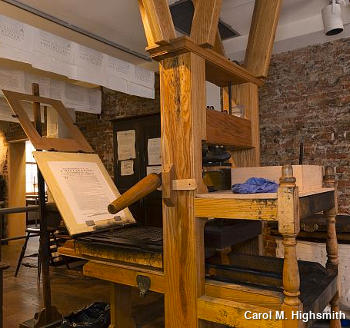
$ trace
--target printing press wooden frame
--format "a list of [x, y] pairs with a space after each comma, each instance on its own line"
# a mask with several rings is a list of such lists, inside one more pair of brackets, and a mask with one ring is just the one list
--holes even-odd
[[[130, 286], [119, 291], [114, 288], [112, 319], [111, 328], [121, 327], [134, 328], [135, 324], [130, 317], [130, 301], [127, 307], [120, 307], [120, 299], [130, 296], [130, 288], [136, 286], [136, 275], [145, 275], [151, 279], [151, 290], [164, 293], [165, 305], [165, 328], [187, 327], [191, 328], [206, 327], [208, 321], [235, 327], [300, 327], [304, 324], [299, 320], [271, 320], [245, 320], [244, 311], [263, 312], [284, 310], [287, 314], [295, 310], [304, 310], [299, 298], [300, 280], [296, 255], [296, 237], [299, 231], [300, 216], [304, 217], [323, 210], [328, 219], [328, 258], [327, 271], [335, 276], [323, 292], [321, 299], [315, 300], [314, 308], [323, 306], [325, 302], [331, 301], [332, 310], [339, 310], [336, 279], [337, 265], [337, 246], [335, 230], [336, 198], [334, 176], [328, 171], [323, 190], [317, 190], [306, 195], [299, 195], [291, 169], [286, 166], [278, 194], [273, 197], [229, 197], [225, 194], [207, 194], [202, 179], [201, 145], [203, 140], [214, 143], [218, 140], [226, 140], [227, 124], [225, 120], [215, 119], [216, 112], [210, 117], [211, 132], [215, 131], [215, 140], [209, 132], [205, 104], [205, 80], [212, 82], [223, 88], [224, 107], [230, 107], [230, 91], [236, 103], [245, 106], [245, 119], [250, 121], [251, 145], [242, 147], [234, 137], [229, 141], [236, 166], [259, 166], [259, 143], [258, 86], [262, 85], [267, 73], [281, 4], [281, 0], [256, 0], [244, 68], [224, 58], [222, 44], [217, 32], [217, 22], [221, 4], [219, 0], [194, 0], [195, 12], [191, 36], [177, 38], [166, 0], [138, 0], [148, 45], [148, 51], [154, 60], [159, 61], [161, 102], [161, 137], [163, 176], [163, 257], [157, 255], [152, 259], [144, 254], [125, 254], [117, 257], [108, 249], [98, 251], [80, 242], [68, 245], [65, 251], [91, 260], [83, 269], [86, 275], [110, 281], [116, 284]], [[236, 284], [205, 279], [204, 238], [204, 226], [209, 217], [240, 218], [255, 220], [278, 221], [284, 242], [285, 254], [283, 274], [283, 293]], [[195, 179], [197, 189], [171, 190], [171, 181]], [[331, 320], [331, 327], [339, 327], [339, 320]]]
[[[205, 104], [205, 81], [208, 80], [224, 88], [223, 97], [224, 106], [232, 106], [229, 102], [234, 99], [237, 103], [245, 106], [245, 119], [250, 121], [250, 144], [243, 147], [233, 137], [230, 142], [235, 163], [239, 166], [259, 166], [259, 143], [258, 86], [262, 85], [267, 73], [282, 0], [256, 0], [244, 67], [231, 62], [223, 56], [223, 47], [217, 31], [217, 26], [221, 5], [221, 0], [194, 0], [195, 12], [190, 37], [177, 38], [168, 5], [167, 0], [138, 0], [150, 54], [154, 59], [159, 61], [161, 102], [161, 138], [163, 177], [163, 254], [153, 254], [122, 249], [97, 248], [77, 240], [69, 242], [59, 251], [63, 254], [88, 259], [83, 271], [86, 275], [112, 282], [111, 315], [111, 328], [134, 328], [135, 324], [131, 317], [131, 288], [137, 286], [136, 276], [147, 276], [151, 281], [150, 290], [165, 294], [165, 328], [187, 327], [191, 328], [206, 327], [208, 321], [235, 327], [303, 327], [302, 320], [290, 320], [290, 311], [303, 310], [303, 305], [299, 299], [300, 279], [296, 254], [296, 237], [299, 231], [300, 216], [323, 211], [328, 221], [327, 249], [328, 253], [327, 271], [335, 277], [322, 293], [322, 301], [317, 300], [316, 308], [330, 301], [333, 312], [339, 310], [337, 285], [336, 281], [338, 260], [335, 221], [337, 206], [335, 189], [326, 189], [300, 197], [290, 167], [285, 167], [277, 197], [272, 199], [256, 198], [239, 198], [207, 195], [202, 179], [202, 141], [215, 142], [226, 140], [227, 122], [218, 119], [213, 141], [207, 128]], [[283, 271], [283, 293], [239, 284], [205, 279], [204, 238], [204, 226], [208, 219], [215, 216], [229, 219], [242, 218], [278, 221], [285, 252]], [[243, 313], [248, 310], [260, 313], [283, 310], [287, 313], [289, 320], [246, 320]], [[172, 190], [172, 181], [189, 179], [195, 182], [196, 189], [183, 187], [176, 190]], [[334, 175], [327, 169], [324, 188], [335, 188]], [[339, 320], [331, 320], [331, 328], [340, 327]]]

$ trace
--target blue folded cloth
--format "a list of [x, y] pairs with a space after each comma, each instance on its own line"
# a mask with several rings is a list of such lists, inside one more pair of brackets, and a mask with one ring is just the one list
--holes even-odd
[[270, 180], [263, 178], [262, 178], [253, 177], [248, 179], [245, 183], [240, 184], [236, 184], [232, 186], [232, 191], [233, 193], [244, 194], [265, 193], [276, 193], [278, 189], [278, 184]]

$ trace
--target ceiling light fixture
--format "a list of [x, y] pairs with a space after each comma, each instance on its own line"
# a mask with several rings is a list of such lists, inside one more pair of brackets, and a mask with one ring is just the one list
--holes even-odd
[[347, 6], [349, 4], [349, 0], [330, 0], [328, 5], [323, 8], [322, 11], [322, 15], [324, 27], [324, 31], [327, 36], [330, 36], [335, 35], [341, 33], [344, 29], [342, 17], [342, 12], [341, 5]]

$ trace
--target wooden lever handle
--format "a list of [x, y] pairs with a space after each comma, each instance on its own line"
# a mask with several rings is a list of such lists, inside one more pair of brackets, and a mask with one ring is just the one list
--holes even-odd
[[119, 212], [125, 208], [146, 196], [161, 186], [162, 182], [160, 174], [153, 173], [148, 175], [137, 183], [118, 198], [108, 205], [108, 209], [109, 213], [114, 214]]

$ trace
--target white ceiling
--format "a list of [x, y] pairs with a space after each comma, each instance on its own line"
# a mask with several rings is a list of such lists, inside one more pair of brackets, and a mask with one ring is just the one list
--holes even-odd
[[[20, 2], [95, 34], [137, 52], [145, 54], [146, 42], [138, 8], [137, 0], [105, 0], [101, 1], [91, 0], [57, 0], [53, 1], [41, 0], [20, 0]], [[302, 47], [312, 44], [325, 42], [331, 39], [324, 35], [321, 14], [321, 8], [327, 4], [329, 0], [284, 0], [276, 38], [275, 51], [284, 51]], [[255, 0], [223, 0], [223, 5], [221, 15], [222, 20], [233, 27], [241, 36], [224, 42], [226, 52], [231, 58], [242, 59], [247, 41], [253, 8]], [[344, 20], [345, 25], [350, 23], [350, 7], [343, 8]], [[349, 27], [344, 32], [333, 38], [337, 38], [350, 36]], [[177, 0], [168, 0], [172, 3]]]

